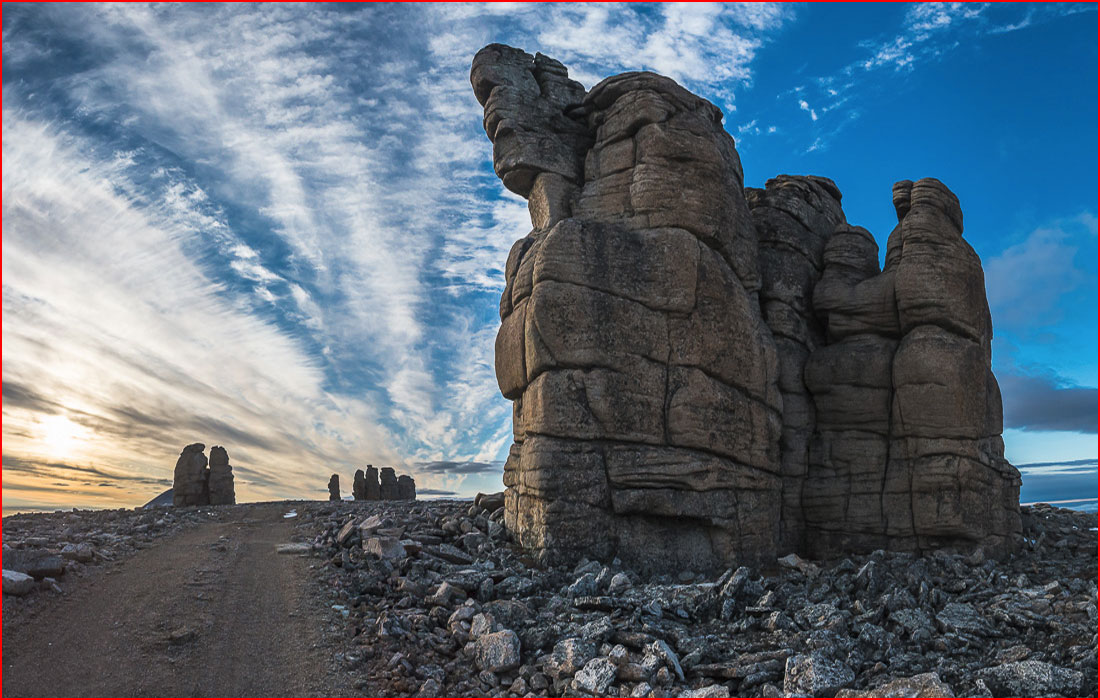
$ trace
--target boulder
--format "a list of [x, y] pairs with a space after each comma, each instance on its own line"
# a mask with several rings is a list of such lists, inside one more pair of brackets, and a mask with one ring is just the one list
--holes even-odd
[[474, 499], [474, 505], [478, 506], [483, 509], [491, 513], [505, 505], [505, 497], [504, 492], [498, 492], [487, 494], [479, 492]]
[[85, 563], [92, 561], [95, 555], [92, 545], [87, 543], [75, 544], [71, 543], [65, 545], [60, 552], [62, 558]]
[[1007, 663], [984, 669], [978, 672], [979, 677], [996, 697], [1082, 697], [1083, 674], [1079, 671], [1063, 668], [1042, 661], [1031, 660]]
[[834, 697], [839, 690], [855, 680], [855, 674], [851, 668], [842, 662], [830, 660], [817, 651], [809, 654], [789, 656], [787, 660], [783, 684], [784, 694], [789, 697]]
[[860, 691], [847, 689], [839, 691], [835, 697], [842, 698], [955, 698], [954, 692], [951, 687], [942, 680], [936, 672], [918, 674], [908, 678], [895, 679], [878, 685], [872, 690], [866, 690]]
[[505, 629], [497, 632], [482, 635], [474, 643], [474, 659], [477, 666], [480, 670], [496, 673], [505, 671], [518, 667], [521, 662], [521, 641], [514, 631]]
[[618, 670], [614, 663], [607, 657], [597, 657], [586, 663], [584, 667], [575, 674], [574, 684], [577, 689], [585, 693], [598, 696], [605, 694], [609, 686], [615, 680]]
[[5, 568], [2, 572], [3, 580], [3, 595], [9, 595], [22, 596], [27, 594], [34, 590], [35, 586], [35, 581], [33, 577], [22, 572], [11, 570]]
[[20, 549], [5, 552], [3, 556], [3, 567], [8, 570], [25, 574], [37, 579], [42, 579], [48, 577], [58, 577], [64, 574], [66, 565], [65, 559], [45, 549]]
[[364, 539], [362, 546], [363, 551], [369, 554], [373, 554], [384, 559], [396, 559], [406, 557], [406, 550], [401, 541], [394, 537], [376, 536]]
[[341, 499], [339, 480], [339, 476], [336, 474], [332, 474], [328, 483], [329, 501], [340, 501]]

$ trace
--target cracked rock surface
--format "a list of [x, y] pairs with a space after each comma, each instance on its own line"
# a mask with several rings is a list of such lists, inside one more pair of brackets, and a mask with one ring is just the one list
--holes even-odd
[[732, 564], [753, 564], [790, 551], [816, 557], [883, 549], [920, 552], [946, 548], [1006, 555], [1020, 529], [1018, 472], [1003, 458], [1001, 397], [990, 367], [991, 325], [980, 261], [962, 237], [962, 211], [956, 196], [935, 178], [898, 182], [890, 194], [900, 222], [889, 238], [882, 270], [873, 236], [846, 221], [837, 184], [820, 176], [777, 176], [760, 189], [745, 188], [741, 161], [718, 108], [659, 74], [640, 72], [612, 76], [586, 91], [559, 61], [492, 43], [474, 56], [470, 79], [493, 150], [493, 166], [505, 187], [527, 198], [533, 230], [514, 244], [507, 258], [495, 370], [501, 392], [513, 402], [513, 442], [505, 466], [505, 525], [527, 551], [547, 563], [613, 556], [640, 569], [716, 571]]

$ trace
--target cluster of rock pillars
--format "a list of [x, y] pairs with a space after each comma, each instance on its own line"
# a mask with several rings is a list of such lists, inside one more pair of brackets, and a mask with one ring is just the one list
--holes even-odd
[[[185, 446], [175, 466], [172, 497], [174, 506], [222, 505], [235, 503], [233, 475], [227, 452], [223, 446], [211, 447], [209, 463], [204, 453], [205, 445], [200, 442]], [[397, 475], [392, 467], [382, 467], [380, 471], [369, 464], [366, 470], [356, 470], [353, 483], [353, 500], [416, 500], [415, 480], [409, 475]], [[330, 501], [341, 500], [338, 474], [332, 474], [328, 485]]]
[[760, 188], [744, 188], [741, 161], [718, 108], [663, 76], [641, 71], [610, 77], [587, 91], [554, 59], [493, 43], [474, 57], [470, 79], [493, 147], [494, 169], [506, 188], [528, 200], [533, 230], [514, 244], [507, 260], [495, 357], [499, 390], [514, 403], [514, 440], [505, 466], [506, 524], [521, 545], [548, 563], [617, 556], [637, 568], [705, 570], [794, 552], [813, 557], [878, 550], [977, 549], [992, 555], [1012, 550], [1020, 531], [1019, 472], [1003, 458], [1001, 396], [990, 366], [992, 329], [980, 259], [964, 239], [960, 200], [936, 178], [897, 182], [890, 192], [898, 223], [888, 238], [883, 266], [874, 236], [846, 220], [837, 184], [825, 177], [779, 175]]
[[[402, 500], [416, 500], [415, 480], [410, 476], [403, 474], [398, 476], [392, 467], [382, 467], [380, 470], [369, 464], [365, 470], [359, 469], [354, 473], [352, 494], [355, 501]], [[341, 497], [338, 473], [331, 475], [328, 485], [330, 501], [340, 501]]]
[[181, 453], [174, 468], [173, 490], [172, 497], [174, 506], [228, 505], [235, 504], [235, 496], [233, 475], [226, 449], [220, 446], [213, 446], [210, 451], [209, 463], [204, 453], [205, 445], [201, 443], [194, 443], [185, 447]]

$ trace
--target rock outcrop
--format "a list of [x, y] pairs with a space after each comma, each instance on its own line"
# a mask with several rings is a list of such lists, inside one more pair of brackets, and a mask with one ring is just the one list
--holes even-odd
[[767, 182], [764, 189], [746, 188], [745, 192], [758, 235], [758, 258], [762, 284], [760, 299], [762, 314], [776, 344], [778, 359], [778, 383], [783, 407], [780, 443], [780, 472], [782, 479], [782, 500], [778, 546], [781, 551], [800, 550], [803, 523], [801, 495], [808, 468], [809, 446], [815, 424], [815, 406], [802, 378], [805, 362], [811, 353], [823, 344], [823, 330], [812, 308], [812, 294], [823, 267], [824, 248], [835, 228], [846, 221], [841, 205], [841, 193], [834, 183], [826, 178], [780, 176]]
[[505, 467], [508, 524], [524, 546], [550, 559], [615, 554], [644, 567], [656, 549], [668, 556], [662, 566], [712, 568], [743, 555], [772, 555], [780, 514], [779, 439], [782, 426], [775, 345], [759, 311], [755, 229], [742, 190], [742, 169], [732, 140], [721, 127], [721, 111], [666, 78], [648, 73], [630, 73], [606, 79], [586, 94], [558, 61], [493, 44], [476, 55], [471, 76], [475, 94], [485, 107], [485, 128], [494, 144], [494, 164], [505, 185], [528, 198], [534, 230], [513, 246], [507, 265], [495, 366], [502, 393], [515, 401], [515, 441]]
[[341, 499], [339, 482], [339, 478], [338, 474], [332, 474], [328, 483], [329, 499], [331, 501], [340, 501]]
[[962, 237], [962, 213], [957, 197], [937, 179], [897, 182], [892, 192], [899, 223], [888, 239], [884, 269], [878, 271], [878, 247], [867, 231], [853, 227], [839, 227], [826, 246], [824, 272], [813, 293], [813, 305], [827, 330], [827, 343], [808, 359], [805, 377], [817, 407], [818, 420], [804, 489], [807, 547], [825, 552], [882, 548], [928, 550], [964, 542], [983, 545], [991, 553], [1012, 548], [1012, 536], [1019, 532], [1019, 473], [1003, 457], [1001, 396], [990, 367], [992, 328], [979, 257]]
[[397, 483], [396, 487], [398, 500], [416, 500], [416, 495], [415, 484], [414, 480], [411, 476], [402, 474], [397, 479]]
[[[172, 504], [176, 506], [198, 506], [235, 504], [235, 495], [233, 475], [227, 452], [223, 446], [212, 446], [209, 464], [204, 453], [205, 446], [201, 443], [195, 443], [185, 447], [176, 464], [174, 471], [173, 487], [171, 491]], [[155, 501], [147, 505], [153, 505]]]
[[390, 467], [382, 467], [380, 473], [380, 500], [398, 500], [398, 480], [394, 469]]
[[207, 459], [204, 453], [205, 445], [201, 443], [194, 443], [185, 447], [178, 458], [174, 471], [173, 488], [173, 506], [184, 506], [209, 505], [209, 487], [208, 480]]
[[235, 496], [233, 475], [226, 449], [220, 446], [213, 446], [211, 450], [209, 462], [209, 505], [226, 505], [235, 504]]
[[371, 465], [368, 465], [365, 474], [365, 494], [366, 500], [380, 500], [381, 496], [378, 470]]
[[[415, 480], [408, 475], [397, 475], [394, 469], [390, 467], [382, 467], [381, 472], [381, 482], [379, 476], [379, 470], [369, 464], [366, 470], [356, 470], [353, 479], [353, 499], [358, 501], [399, 500], [416, 500]], [[332, 482], [330, 482], [330, 494], [332, 489]]]
[[527, 198], [533, 230], [513, 245], [506, 264], [495, 360], [501, 393], [514, 402], [514, 441], [505, 466], [506, 524], [523, 546], [545, 561], [615, 556], [639, 568], [706, 570], [771, 557], [779, 550], [819, 555], [859, 550], [986, 546], [989, 551], [1008, 549], [1019, 529], [1017, 472], [1002, 459], [1000, 399], [990, 369], [990, 327], [980, 263], [961, 237], [962, 215], [955, 197], [935, 179], [897, 185], [893, 195], [900, 217], [881, 273], [873, 237], [845, 221], [839, 188], [827, 178], [779, 176], [760, 189], [744, 190], [740, 159], [716, 107], [656, 73], [628, 73], [605, 79], [588, 92], [555, 60], [494, 43], [475, 55], [470, 78], [493, 149], [495, 171], [507, 188]]
[[366, 491], [366, 478], [363, 470], [360, 469], [355, 471], [353, 478], [353, 487], [352, 491], [354, 500], [367, 500]]

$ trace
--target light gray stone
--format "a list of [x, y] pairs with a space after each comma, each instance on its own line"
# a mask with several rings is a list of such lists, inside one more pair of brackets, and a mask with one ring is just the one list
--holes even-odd
[[498, 632], [483, 635], [475, 641], [475, 663], [480, 670], [497, 673], [518, 667], [521, 662], [521, 641], [514, 631], [506, 629]]
[[789, 697], [833, 697], [841, 689], [855, 680], [855, 674], [850, 667], [841, 662], [829, 660], [818, 651], [809, 654], [792, 656], [787, 659], [783, 684], [784, 694]]
[[35, 584], [34, 578], [24, 573], [7, 569], [3, 569], [2, 573], [3, 579], [3, 595], [9, 595], [22, 596], [27, 594], [34, 590]]
[[1008, 663], [984, 669], [978, 672], [979, 677], [996, 697], [1082, 697], [1083, 674], [1079, 671], [1058, 667], [1042, 661], [1031, 660]]

